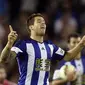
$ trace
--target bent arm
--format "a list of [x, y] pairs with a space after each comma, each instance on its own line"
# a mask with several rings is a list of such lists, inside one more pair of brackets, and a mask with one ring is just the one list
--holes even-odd
[[12, 45], [8, 42], [7, 44], [1, 53], [0, 58], [0, 63], [5, 63], [10, 60], [15, 58], [16, 57], [16, 53], [11, 51]]
[[8, 40], [7, 44], [1, 53], [0, 57], [0, 61], [1, 63], [5, 63], [7, 60], [7, 59], [11, 57], [12, 58], [13, 58], [17, 55], [13, 52], [11, 52], [11, 49], [18, 36], [18, 35], [15, 30], [14, 32], [11, 26], [12, 25], [9, 25], [10, 31], [9, 35], [8, 36]]
[[77, 56], [80, 51], [81, 53], [81, 49], [82, 50], [84, 46], [80, 43], [78, 45], [71, 50], [67, 51], [66, 56], [65, 54], [64, 60], [69, 61], [73, 59]]

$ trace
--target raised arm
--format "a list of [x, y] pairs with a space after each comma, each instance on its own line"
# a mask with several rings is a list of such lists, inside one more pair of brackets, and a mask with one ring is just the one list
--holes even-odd
[[14, 32], [12, 28], [10, 24], [9, 29], [10, 27], [10, 32], [8, 36], [8, 41], [5, 47], [1, 53], [0, 58], [0, 62], [3, 63], [7, 61], [8, 59], [9, 57], [10, 59], [10, 55], [12, 59], [13, 58], [17, 55], [16, 54], [15, 52], [11, 52], [11, 49], [13, 45], [16, 40], [18, 35], [17, 34], [15, 30]]
[[84, 48], [85, 44], [85, 36], [83, 36], [83, 37], [76, 47], [75, 47], [71, 50], [67, 51], [66, 56], [65, 54], [64, 60], [68, 61], [73, 59], [77, 56], [79, 52], [82, 52], [80, 51]]

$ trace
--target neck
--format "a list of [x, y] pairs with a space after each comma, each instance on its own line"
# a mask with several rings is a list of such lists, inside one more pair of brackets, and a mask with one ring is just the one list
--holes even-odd
[[39, 42], [43, 42], [43, 36], [37, 36], [33, 35], [35, 36], [31, 35], [30, 38]]

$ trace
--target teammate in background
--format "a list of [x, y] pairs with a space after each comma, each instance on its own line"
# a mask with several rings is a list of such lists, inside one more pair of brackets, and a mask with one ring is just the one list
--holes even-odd
[[[58, 69], [65, 64], [65, 65], [69, 65], [69, 64], [72, 65], [76, 67], [76, 71], [77, 71], [77, 78], [76, 81], [68, 82], [69, 80], [66, 80], [65, 81], [61, 79], [58, 78], [58, 76], [56, 74], [57, 74], [57, 70], [55, 71], [53, 79], [56, 79], [53, 81], [53, 85], [61, 85], [62, 84], [62, 85], [85, 85], [85, 56], [81, 56], [81, 52], [78, 53], [78, 55], [76, 56], [74, 60], [71, 60], [70, 62], [62, 61], [59, 63]], [[77, 34], [76, 33], [72, 34], [68, 37], [68, 47], [70, 50], [73, 49], [74, 47], [77, 46], [81, 39], [81, 37]], [[74, 73], [72, 75], [68, 76], [68, 79], [71, 78], [74, 75]], [[55, 76], [56, 75], [56, 76]], [[55, 77], [55, 78], [54, 78]], [[70, 81], [71, 81], [71, 80]]]
[[21, 40], [17, 42], [13, 47], [13, 45], [17, 38], [17, 33], [14, 31], [13, 30], [11, 26], [10, 29], [10, 34], [8, 36], [8, 40], [7, 44], [3, 50], [0, 57], [0, 60], [3, 64], [9, 57], [9, 62], [10, 60], [10, 58], [14, 58], [16, 57], [18, 62], [19, 68], [20, 76], [19, 80], [18, 85], [47, 85], [47, 80], [49, 76], [50, 66], [50, 62], [53, 58], [53, 60], [58, 60], [65, 59], [67, 61], [75, 58], [77, 55], [82, 49], [85, 45], [85, 35], [82, 39], [77, 46], [73, 49], [66, 52], [62, 49], [59, 47], [58, 47], [51, 42], [47, 41], [43, 41], [45, 40], [43, 39], [45, 34], [46, 28], [46, 24], [44, 18], [41, 14], [33, 14], [33, 15], [29, 17], [27, 21], [27, 25], [28, 29], [26, 30], [30, 31], [30, 39], [26, 40]]
[[7, 76], [5, 68], [1, 63], [0, 66], [0, 85], [18, 85], [14, 83], [7, 80], [6, 77]]

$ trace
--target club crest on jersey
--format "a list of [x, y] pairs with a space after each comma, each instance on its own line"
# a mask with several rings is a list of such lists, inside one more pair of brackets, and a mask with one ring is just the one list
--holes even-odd
[[43, 47], [40, 49], [45, 50], [45, 48]]
[[35, 70], [38, 71], [49, 71], [50, 69], [50, 60], [48, 59], [41, 59], [37, 58], [36, 61], [36, 66]]

